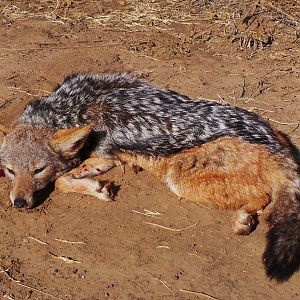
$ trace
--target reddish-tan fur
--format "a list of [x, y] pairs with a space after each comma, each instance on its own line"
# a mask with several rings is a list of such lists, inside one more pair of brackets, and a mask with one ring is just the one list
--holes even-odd
[[211, 204], [216, 207], [227, 209], [238, 209], [244, 206], [249, 213], [254, 213], [263, 208], [268, 204], [274, 191], [274, 185], [278, 186], [283, 186], [287, 185], [288, 177], [288, 166], [284, 166], [283, 157], [271, 154], [263, 147], [259, 145], [248, 144], [238, 138], [224, 137], [197, 147], [182, 152], [167, 158], [155, 158], [127, 153], [120, 153], [117, 155], [120, 160], [133, 165], [137, 165], [141, 167], [154, 175], [164, 182], [168, 180], [172, 182], [179, 196], [197, 203], [202, 203]]

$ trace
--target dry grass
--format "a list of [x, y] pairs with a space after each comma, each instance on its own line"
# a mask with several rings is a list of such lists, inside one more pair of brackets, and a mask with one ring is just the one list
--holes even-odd
[[82, 20], [86, 18], [85, 8], [97, 3], [97, 1], [73, 0], [53, 0], [31, 1], [27, 1], [17, 0], [13, 1], [7, 0], [0, 0], [0, 12], [4, 18], [7, 24], [13, 22], [17, 20], [34, 19], [43, 19], [54, 22], [63, 23], [78, 21]]
[[190, 1], [178, 1], [174, 0], [160, 1], [147, 0], [141, 1], [137, 0], [129, 1], [111, 1], [111, 2], [75, 0], [57, 0], [27, 1], [15, 0], [17, 1], [1, 0], [0, 5], [1, 13], [8, 22], [33, 18], [43, 18], [50, 21], [63, 22], [73, 22], [81, 20], [87, 20], [95, 24], [103, 26], [130, 28], [134, 30], [148, 30], [152, 27], [163, 29], [167, 26], [173, 23], [187, 23], [194, 22], [197, 15], [198, 6]]
[[[269, 47], [276, 40], [277, 48], [281, 41], [287, 38], [293, 43], [298, 41], [300, 25], [299, 21], [300, 13], [300, 6], [297, 1], [287, 0], [273, 1], [257, 0], [236, 1], [190, 0], [168, 0], [164, 1], [154, 0], [134, 0], [130, 1], [122, 0], [113, 1], [81, 0], [57, 0], [27, 1], [17, 0], [13, 1], [7, 0], [0, 0], [0, 12], [7, 24], [19, 20], [38, 18], [62, 24], [69, 23], [86, 22], [87, 26], [98, 26], [110, 30], [137, 31], [148, 32], [163, 31], [172, 33], [176, 24], [192, 27], [188, 32], [188, 38], [192, 37], [194, 41], [211, 43], [220, 40], [224, 46], [224, 38], [227, 45], [232, 45], [241, 50], [249, 49], [255, 51]], [[202, 21], [209, 23], [209, 28], [196, 28]]]
[[151, 0], [143, 1], [135, 0], [133, 1], [123, 1], [119, 9], [115, 10], [108, 14], [98, 14], [92, 17], [87, 17], [92, 21], [103, 26], [110, 26], [112, 25], [117, 27], [128, 28], [131, 30], [137, 30], [148, 31], [154, 28], [158, 30], [163, 30], [167, 29], [169, 25], [176, 23], [185, 24], [191, 24], [197, 22], [197, 6], [192, 4], [191, 1], [176, 1], [172, 0], [162, 1], [155, 1]]

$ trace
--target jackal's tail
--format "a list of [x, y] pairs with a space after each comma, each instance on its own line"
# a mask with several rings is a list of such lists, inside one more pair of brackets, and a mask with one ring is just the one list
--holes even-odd
[[293, 183], [291, 183], [292, 187], [286, 187], [282, 189], [277, 193], [275, 201], [267, 220], [271, 228], [267, 234], [267, 245], [263, 257], [266, 273], [269, 277], [281, 282], [288, 280], [299, 268], [300, 264], [300, 190], [299, 175], [297, 174], [298, 178], [294, 178]]

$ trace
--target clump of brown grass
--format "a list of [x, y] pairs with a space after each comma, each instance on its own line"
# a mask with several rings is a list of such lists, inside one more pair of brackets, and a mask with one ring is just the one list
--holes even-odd
[[174, 23], [189, 24], [196, 22], [197, 12], [197, 6], [190, 1], [180, 1], [172, 0], [160, 1], [146, 0], [142, 1], [136, 0], [131, 1], [122, 1], [118, 9], [116, 9], [106, 14], [97, 14], [92, 17], [87, 18], [98, 24], [105, 26], [112, 26], [129, 28], [132, 30], [138, 30], [147, 31], [155, 28], [159, 30], [167, 29], [168, 26]]
[[12, 22], [17, 20], [34, 19], [44, 19], [55, 22], [59, 22], [64, 23], [73, 20], [78, 20], [83, 17], [83, 13], [81, 10], [85, 5], [85, 1], [63, 0], [53, 0], [31, 1], [27, 1], [17, 0], [13, 1], [5, 0], [0, 0], [0, 12], [1, 14], [7, 22]]
[[96, 24], [104, 26], [130, 28], [134, 30], [149, 30], [150, 27], [163, 28], [173, 23], [183, 23], [195, 21], [195, 10], [198, 6], [187, 0], [180, 1], [176, 0], [156, 1], [158, 0], [146, 0], [142, 1], [138, 0], [127, 1], [121, 0], [108, 3], [100, 1], [76, 0], [53, 0], [31, 1], [26, 2], [19, 0], [14, 1], [4, 0], [0, 0], [0, 12], [10, 22], [21, 19], [42, 18], [52, 21], [68, 22], [82, 20], [88, 20]]

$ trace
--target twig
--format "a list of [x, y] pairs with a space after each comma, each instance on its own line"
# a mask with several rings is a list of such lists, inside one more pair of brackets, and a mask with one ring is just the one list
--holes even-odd
[[[221, 100], [211, 100], [214, 101], [223, 105], [230, 105], [230, 102], [229, 102], [223, 97], [218, 94], [217, 93], [217, 97]], [[209, 100], [209, 101], [212, 99], [206, 99], [204, 100]]]
[[197, 225], [198, 222], [195, 223], [189, 226], [182, 228], [177, 229], [171, 228], [158, 224], [150, 222], [143, 222], [146, 224], [156, 227], [168, 230], [170, 231], [179, 232], [189, 229]]
[[155, 248], [160, 248], [158, 249], [162, 248], [166, 249], [170, 249], [170, 246], [160, 245]]
[[252, 111], [256, 111], [254, 110], [260, 111], [260, 114], [271, 113], [275, 113], [275, 111], [271, 110], [264, 109], [256, 107], [248, 107], [247, 110]]
[[239, 98], [243, 98], [245, 94], [245, 77], [246, 76], [242, 75], [243, 79], [243, 83], [241, 89], [240, 95]]
[[27, 238], [30, 239], [44, 245], [48, 245], [48, 243], [37, 238], [30, 236]]
[[60, 242], [72, 244], [86, 244], [86, 242], [78, 241], [70, 241], [62, 239], [56, 238], [55, 239], [55, 240]]
[[12, 281], [20, 286], [22, 286], [22, 287], [30, 289], [47, 296], [51, 297], [55, 299], [61, 300], [65, 300], [64, 299], [57, 297], [46, 292], [44, 292], [38, 289], [25, 284], [21, 283], [21, 281], [17, 280], [10, 276], [8, 272], [6, 271], [8, 270], [1, 270], [0, 273], [2, 273], [6, 274], [7, 277]]
[[298, 124], [295, 126], [296, 127], [292, 129], [292, 130], [287, 133], [289, 135], [294, 132], [299, 128], [300, 124]]
[[49, 95], [53, 92], [42, 89], [36, 88], [31, 89], [33, 90], [40, 91], [46, 94], [50, 94]]
[[23, 93], [30, 96], [34, 97], [38, 96], [33, 94], [32, 94], [26, 91], [21, 89], [22, 88], [14, 87], [9, 87], [7, 88], [15, 91], [16, 91], [20, 93]]
[[119, 48], [118, 50], [132, 54], [142, 57], [148, 58], [156, 61], [162, 61], [160, 60], [155, 58], [147, 55], [139, 54], [136, 53], [125, 49]]
[[152, 216], [150, 217], [156, 216], [160, 216], [162, 215], [158, 212], [157, 211], [153, 212], [149, 210], [145, 209], [144, 208], [144, 212], [136, 211], [137, 210], [132, 210], [133, 214], [134, 213], [140, 214], [146, 216]]
[[78, 261], [76, 260], [71, 258], [71, 257], [60, 256], [56, 256], [56, 255], [50, 252], [49, 253], [50, 255], [65, 262], [65, 263], [72, 264], [70, 263], [75, 263], [80, 264], [84, 262]]
[[269, 122], [270, 121], [278, 124], [285, 125], [298, 125], [298, 127], [300, 123], [292, 122], [282, 122], [269, 118], [267, 118]]
[[8, 272], [9, 268], [4, 270], [2, 267], [0, 270], [0, 273], [4, 273]]
[[161, 280], [162, 279], [157, 278], [153, 278], [153, 279], [158, 281], [164, 285], [174, 296], [176, 294], [167, 286], [166, 282]]
[[206, 293], [199, 291], [201, 292], [196, 291], [192, 291], [185, 289], [181, 289], [178, 291], [183, 292], [196, 295], [200, 295], [204, 297], [209, 299], [220, 300], [219, 298], [213, 296]]

